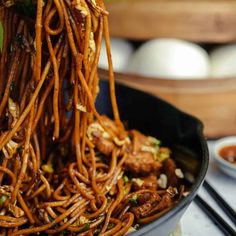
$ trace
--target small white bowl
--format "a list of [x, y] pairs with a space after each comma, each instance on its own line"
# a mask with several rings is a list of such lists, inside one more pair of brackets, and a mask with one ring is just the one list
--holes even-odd
[[218, 140], [214, 143], [213, 152], [213, 156], [221, 171], [230, 176], [234, 178], [236, 178], [236, 165], [229, 162], [223, 159], [219, 154], [219, 152], [222, 148], [233, 145], [236, 145], [236, 136], [230, 136]]

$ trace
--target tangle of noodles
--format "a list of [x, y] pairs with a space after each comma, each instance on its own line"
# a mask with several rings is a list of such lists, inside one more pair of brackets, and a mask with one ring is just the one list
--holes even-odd
[[[11, 1], [2, 1], [0, 14], [4, 35], [0, 61], [0, 200], [0, 235], [21, 235], [45, 233], [47, 235], [123, 235], [143, 224], [150, 222], [171, 208], [180, 198], [184, 189], [181, 180], [182, 174], [172, 159], [170, 149], [160, 146], [159, 140], [144, 135], [135, 130], [127, 131], [121, 123], [116, 101], [110, 48], [108, 24], [108, 14], [102, 0], [37, 0], [32, 7], [37, 14], [28, 16]], [[114, 115], [114, 121], [98, 113], [95, 107], [95, 100], [99, 90], [97, 69], [102, 38], [105, 38], [109, 67], [110, 96]]]

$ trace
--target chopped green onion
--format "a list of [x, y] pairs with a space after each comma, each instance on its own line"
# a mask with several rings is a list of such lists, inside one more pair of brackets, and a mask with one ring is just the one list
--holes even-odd
[[160, 162], [164, 162], [166, 159], [170, 158], [171, 153], [170, 149], [166, 148], [162, 148], [164, 147], [160, 148], [159, 153], [157, 153], [156, 157], [155, 155], [155, 160]]
[[157, 146], [160, 146], [161, 145], [161, 141], [158, 139], [154, 137], [150, 136], [148, 138], [151, 143]]
[[127, 176], [123, 176], [123, 180], [126, 185], [129, 181], [129, 178]]
[[0, 22], [0, 48], [1, 52], [3, 48], [4, 34], [4, 31], [3, 26], [1, 20]]
[[54, 170], [52, 166], [53, 165], [47, 164], [43, 165], [42, 166], [43, 171], [51, 174], [55, 171]]
[[107, 230], [111, 229], [115, 226], [114, 225], [113, 223], [109, 223], [107, 227]]
[[136, 183], [139, 187], [143, 187], [141, 186], [145, 183], [144, 182], [142, 179], [138, 178], [134, 178], [133, 177], [132, 182]]
[[88, 231], [90, 228], [90, 222], [86, 222], [88, 223], [85, 223], [84, 227], [80, 230], [80, 233]]
[[4, 206], [3, 205], [8, 198], [6, 195], [2, 195], [0, 198], [0, 206]]
[[135, 195], [129, 199], [129, 201], [133, 206], [137, 206], [138, 204], [138, 200], [136, 195]]

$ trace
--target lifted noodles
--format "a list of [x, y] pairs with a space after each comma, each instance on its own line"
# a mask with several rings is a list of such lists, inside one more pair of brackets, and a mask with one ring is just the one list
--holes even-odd
[[[44, 233], [48, 235], [123, 235], [155, 219], [171, 208], [181, 198], [184, 188], [182, 184], [182, 173], [171, 158], [171, 151], [160, 144], [159, 140], [146, 136], [135, 130], [127, 131], [121, 123], [116, 101], [108, 27], [108, 14], [102, 0], [39, 0], [35, 2], [20, 0], [1, 0], [0, 16], [4, 37], [0, 60], [0, 212], [0, 235], [22, 235]], [[99, 80], [97, 72], [102, 37], [105, 37], [109, 66], [110, 94], [114, 116], [114, 121], [97, 113], [95, 106], [95, 100], [99, 90], [98, 86]]]

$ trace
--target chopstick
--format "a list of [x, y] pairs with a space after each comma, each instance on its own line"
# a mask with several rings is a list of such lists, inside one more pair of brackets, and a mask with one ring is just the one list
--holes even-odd
[[197, 195], [194, 200], [199, 207], [208, 215], [211, 219], [221, 230], [225, 235], [230, 236], [236, 236], [236, 232], [221, 216], [214, 210], [198, 195]]
[[229, 204], [223, 199], [211, 185], [205, 180], [203, 184], [203, 185], [206, 189], [208, 192], [213, 198], [217, 203], [224, 211], [226, 214], [231, 220], [234, 224], [235, 226], [236, 224], [236, 213], [233, 208], [231, 208]]

